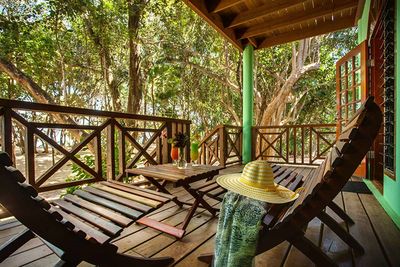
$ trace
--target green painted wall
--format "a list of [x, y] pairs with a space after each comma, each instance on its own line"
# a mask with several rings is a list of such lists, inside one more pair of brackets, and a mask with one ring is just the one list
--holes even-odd
[[244, 164], [245, 164], [251, 161], [252, 130], [253, 120], [253, 69], [254, 53], [254, 49], [252, 45], [247, 45], [243, 52], [243, 132], [242, 139], [243, 137], [242, 152], [242, 160]]
[[[386, 176], [384, 178], [384, 191], [383, 195], [377, 190], [371, 190], [377, 198], [378, 200], [400, 229], [400, 144], [400, 124], [396, 122], [400, 117], [400, 78], [399, 74], [400, 62], [400, 21], [399, 17], [400, 13], [400, 0], [396, 0], [395, 3], [396, 7], [395, 18], [395, 41], [396, 39], [395, 48], [395, 73], [397, 74], [395, 77], [395, 130], [395, 156], [396, 164], [395, 169], [396, 181]], [[364, 7], [363, 14], [358, 23], [358, 39], [359, 43], [363, 41], [367, 38], [368, 22], [368, 17], [370, 6], [370, 0], [367, 0]], [[366, 181], [369, 188], [374, 187], [374, 185], [368, 181]]]

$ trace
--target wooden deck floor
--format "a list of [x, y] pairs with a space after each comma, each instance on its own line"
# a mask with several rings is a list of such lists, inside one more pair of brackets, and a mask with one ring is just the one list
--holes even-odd
[[[342, 192], [335, 200], [356, 221], [355, 225], [347, 226], [339, 218], [335, 217], [364, 247], [366, 251], [364, 255], [354, 255], [347, 245], [340, 240], [329, 228], [320, 223], [318, 219], [313, 220], [309, 225], [306, 232], [306, 236], [319, 246], [341, 266], [400, 266], [400, 232], [375, 199], [372, 194], [360, 194], [349, 192]], [[199, 209], [196, 215], [189, 225], [186, 236], [180, 242], [174, 238], [149, 228], [134, 224], [124, 230], [120, 236], [113, 241], [119, 248], [120, 252], [135, 255], [141, 255], [150, 257], [165, 256], [173, 256], [175, 260], [175, 266], [183, 267], [206, 266], [196, 259], [199, 254], [212, 251], [217, 222], [217, 218], [213, 218], [206, 212]], [[58, 260], [55, 254], [37, 238], [32, 240], [3, 262], [0, 266], [53, 266]], [[292, 247], [287, 243], [283, 243], [256, 258], [256, 266], [312, 266], [312, 262], [296, 249]], [[178, 225], [185, 219], [186, 209], [177, 207], [172, 202], [150, 214], [152, 218], [171, 224]], [[0, 223], [0, 245], [25, 228], [19, 222], [12, 218]], [[192, 198], [179, 188], [174, 188], [174, 193], [184, 200], [188, 201]], [[300, 172], [305, 176], [310, 175], [314, 169], [309, 168], [295, 167], [296, 171]], [[236, 172], [240, 169], [237, 167], [224, 170], [224, 172]], [[216, 201], [209, 199], [209, 203], [215, 206], [220, 204]], [[82, 263], [81, 267], [89, 264]]]

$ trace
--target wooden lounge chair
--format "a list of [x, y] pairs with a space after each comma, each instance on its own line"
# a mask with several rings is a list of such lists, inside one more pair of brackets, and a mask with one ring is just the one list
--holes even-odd
[[129, 225], [137, 219], [173, 198], [169, 195], [120, 183], [105, 182], [76, 191], [76, 195], [67, 195], [62, 199], [49, 203], [38, 195], [37, 191], [31, 186], [25, 182], [25, 177], [16, 169], [12, 165], [12, 161], [6, 153], [0, 151], [0, 203], [27, 228], [16, 237], [0, 247], [0, 263], [27, 241], [38, 235], [61, 259], [57, 266], [74, 266], [83, 261], [100, 266], [166, 266], [172, 263], [173, 259], [169, 257], [151, 259], [130, 256], [117, 253], [117, 247], [109, 242], [122, 231], [124, 227]]
[[[293, 191], [294, 191], [300, 187], [305, 186], [312, 179], [308, 178], [305, 182], [303, 175], [296, 172], [295, 171], [283, 166], [272, 164], [271, 166], [274, 174], [275, 180], [274, 178], [275, 183], [279, 184], [288, 188]], [[206, 196], [217, 200], [222, 201], [224, 195], [227, 191], [226, 189], [218, 185], [215, 179], [207, 182], [194, 188], [200, 196], [204, 198]], [[332, 201], [328, 205], [336, 214], [347, 223], [354, 224], [354, 221], [346, 214], [342, 208]], [[356, 242], [352, 242], [348, 244], [354, 248], [362, 251], [362, 247]], [[285, 206], [281, 206], [277, 207], [274, 207], [275, 213], [279, 211], [284, 210]], [[345, 238], [345, 242], [349, 243], [349, 242], [354, 240], [351, 238]], [[332, 220], [326, 221], [325, 217], [320, 220], [324, 220], [324, 223], [328, 224]], [[272, 216], [270, 214], [268, 215], [272, 220], [276, 219], [276, 215]], [[341, 236], [339, 232], [339, 236]]]
[[[333, 200], [353, 174], [356, 169], [370, 148], [380, 128], [382, 119], [382, 114], [379, 107], [375, 104], [371, 96], [357, 112], [344, 128], [335, 145], [324, 162], [314, 172], [313, 176], [303, 184], [304, 190], [296, 201], [287, 206], [277, 205], [272, 206], [263, 220], [264, 224], [260, 234], [260, 239], [257, 252], [258, 255], [278, 245], [284, 241], [288, 241], [306, 255], [318, 266], [337, 266], [323, 251], [304, 236], [308, 224], [313, 218], [318, 217], [347, 243], [358, 252], [363, 252], [363, 247], [334, 220], [323, 211], [327, 206], [331, 207]], [[212, 260], [212, 254], [199, 255], [199, 260], [210, 263]], [[338, 215], [348, 216], [344, 213]]]

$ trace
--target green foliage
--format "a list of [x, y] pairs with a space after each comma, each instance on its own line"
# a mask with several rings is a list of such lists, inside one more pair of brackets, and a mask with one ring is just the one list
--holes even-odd
[[[66, 1], [44, 0], [25, 0], [21, 1], [6, 1], [0, 5], [0, 56], [12, 62], [49, 93], [56, 103], [73, 106], [110, 110], [112, 105], [108, 85], [104, 75], [104, 63], [108, 62], [120, 95], [121, 106], [126, 107], [129, 91], [129, 68], [128, 15], [127, 2], [122, 0], [76, 0]], [[145, 5], [144, 12], [140, 19], [137, 40], [134, 40], [138, 50], [143, 97], [140, 112], [147, 114], [189, 119], [193, 122], [192, 131], [202, 136], [217, 124], [240, 124], [242, 102], [241, 89], [241, 54], [180, 0], [161, 0], [147, 1], [133, 0], [134, 6]], [[320, 69], [305, 74], [294, 86], [294, 96], [302, 96], [302, 113], [291, 123], [331, 122], [335, 121], [335, 61], [356, 45], [355, 30], [349, 29], [321, 37], [319, 54], [321, 59]], [[292, 56], [292, 44], [285, 44], [256, 52], [258, 92], [267, 100], [276, 94], [277, 79], [273, 76], [275, 72], [291, 71], [290, 60]], [[33, 100], [27, 92], [4, 74], [0, 73], [0, 97], [16, 99]], [[109, 53], [109, 58], [103, 57], [106, 49]], [[286, 109], [293, 108], [290, 102]], [[99, 50], [98, 44], [104, 48]]]
[[179, 148], [183, 148], [187, 145], [188, 145], [190, 141], [190, 137], [184, 133], [180, 132], [178, 132], [174, 135], [176, 136], [173, 138], [168, 139], [168, 143], [173, 144], [173, 146]]

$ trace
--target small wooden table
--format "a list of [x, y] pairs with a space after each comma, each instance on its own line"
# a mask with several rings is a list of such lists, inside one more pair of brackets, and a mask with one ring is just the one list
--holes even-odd
[[188, 165], [188, 167], [184, 169], [179, 169], [175, 166], [171, 164], [164, 164], [160, 165], [153, 165], [140, 168], [134, 168], [125, 170], [128, 174], [141, 175], [144, 177], [161, 192], [171, 194], [165, 187], [165, 183], [159, 183], [158, 179], [161, 179], [167, 182], [172, 182], [175, 186], [184, 188], [188, 193], [194, 197], [194, 203], [183, 202], [176, 198], [172, 200], [179, 206], [190, 205], [191, 207], [183, 223], [177, 227], [153, 220], [148, 217], [143, 217], [135, 222], [137, 222], [150, 227], [172, 235], [178, 238], [182, 238], [185, 233], [185, 229], [199, 206], [207, 210], [214, 216], [218, 210], [209, 205], [203, 198], [203, 196], [199, 195], [190, 185], [191, 183], [205, 179], [210, 180], [216, 175], [218, 175], [220, 170], [225, 167], [218, 166], [200, 165], [194, 166]]

